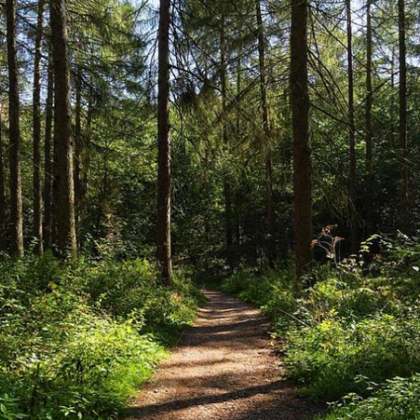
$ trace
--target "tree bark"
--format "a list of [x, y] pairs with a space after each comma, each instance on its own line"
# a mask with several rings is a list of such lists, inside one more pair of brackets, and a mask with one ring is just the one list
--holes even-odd
[[3, 132], [2, 111], [2, 107], [0, 102], [0, 252], [6, 252], [7, 248], [6, 233], [7, 229], [6, 216], [6, 194], [4, 174], [4, 161], [3, 138]]
[[307, 38], [308, 30], [307, 26], [308, 16], [308, 0], [292, 0], [291, 60], [291, 90], [293, 133], [294, 179], [294, 224], [296, 271], [297, 279], [301, 278], [310, 265], [313, 259], [312, 243], [313, 237], [312, 212], [312, 172], [310, 138], [309, 117], [310, 108], [308, 82], [308, 42]]
[[[226, 122], [227, 100], [227, 89], [226, 48], [226, 44], [224, 26], [224, 19], [222, 19], [220, 30], [220, 57], [221, 61], [220, 63], [221, 69], [220, 78], [222, 102], [222, 139], [226, 149], [228, 146], [228, 128]], [[227, 257], [228, 263], [232, 268], [232, 260], [231, 256], [233, 241], [232, 207], [231, 186], [227, 173], [225, 174], [223, 182], [225, 206], [225, 218], [226, 238], [226, 242], [228, 258]]]
[[51, 50], [49, 55], [48, 72], [47, 90], [46, 109], [45, 131], [44, 152], [45, 167], [44, 180], [44, 190], [43, 194], [44, 208], [44, 230], [43, 234], [44, 240], [44, 249], [51, 249], [52, 244], [53, 222], [53, 170], [53, 152], [52, 137], [54, 90], [54, 74]]
[[91, 76], [89, 94], [88, 105], [86, 121], [86, 125], [84, 137], [83, 146], [80, 155], [80, 162], [83, 169], [81, 173], [80, 186], [79, 209], [79, 219], [83, 221], [87, 214], [87, 196], [89, 187], [90, 175], [90, 146], [92, 135], [92, 127], [94, 108], [93, 89], [92, 85], [93, 81]]
[[372, 0], [367, 0], [367, 31], [366, 35], [367, 39], [367, 52], [366, 75], [366, 90], [367, 94], [366, 101], [366, 186], [367, 198], [366, 202], [367, 216], [367, 231], [370, 236], [374, 231], [373, 208], [372, 195], [373, 197], [373, 183], [374, 179], [373, 166], [373, 149], [372, 116], [373, 98], [372, 69], [373, 44], [372, 33]]
[[[240, 45], [237, 53], [236, 74], [236, 94], [237, 98], [236, 111], [236, 131], [237, 141], [240, 142], [242, 132], [241, 121], [242, 123], [241, 112], [241, 108], [240, 110], [241, 102], [240, 97], [242, 89], [242, 47]], [[233, 237], [232, 239], [238, 248], [241, 244], [241, 206], [243, 199], [241, 192], [239, 188], [239, 191], [235, 191], [234, 202], [234, 218]]]
[[77, 248], [75, 222], [74, 195], [73, 153], [71, 129], [71, 94], [69, 70], [68, 49], [67, 18], [66, 0], [50, 0], [54, 71], [55, 87], [55, 103], [54, 158], [54, 180], [53, 184], [54, 204], [54, 220], [57, 231], [56, 244], [58, 255], [63, 258], [70, 256], [75, 257], [77, 253]]
[[35, 253], [39, 255], [43, 254], [43, 238], [42, 215], [42, 189], [41, 174], [42, 170], [41, 157], [41, 70], [42, 48], [44, 0], [40, 0], [38, 6], [38, 19], [36, 32], [35, 47], [34, 75], [33, 84], [33, 181], [34, 203], [34, 237], [36, 241], [35, 249]]
[[354, 106], [354, 79], [353, 56], [353, 40], [352, 21], [351, 0], [346, 0], [347, 32], [347, 45], [348, 67], [348, 83], [349, 131], [349, 153], [350, 163], [349, 186], [350, 210], [351, 247], [352, 253], [356, 253], [358, 245], [357, 219], [356, 196], [356, 146], [355, 129]]
[[169, 108], [170, 80], [169, 43], [170, 13], [171, 0], [160, 0], [160, 10], [158, 35], [159, 41], [158, 47], [159, 51], [158, 94], [158, 194], [157, 203], [158, 207], [157, 222], [157, 257], [164, 280], [168, 284], [172, 283], [173, 274], [172, 269], [171, 219], [171, 152], [170, 131]]
[[81, 153], [83, 147], [82, 142], [82, 72], [80, 67], [80, 63], [78, 63], [78, 67], [76, 75], [75, 85], [76, 93], [75, 116], [75, 148], [74, 171], [75, 197], [76, 226], [79, 226], [80, 222], [80, 213], [81, 191]]
[[405, 0], [398, 0], [399, 32], [399, 59], [400, 73], [399, 96], [399, 135], [400, 157], [400, 196], [399, 209], [400, 207], [399, 224], [400, 230], [404, 233], [409, 234], [409, 178], [408, 155], [407, 124], [407, 75], [406, 52], [406, 27], [405, 4]]
[[15, 0], [6, 0], [7, 36], [7, 48], [9, 83], [9, 151], [10, 155], [9, 159], [10, 167], [10, 199], [11, 209], [10, 213], [11, 225], [11, 249], [12, 255], [20, 257], [24, 255], [23, 228], [22, 201], [21, 158], [20, 113], [19, 92], [18, 80], [19, 74], [17, 60], [16, 37], [16, 5]]
[[266, 75], [265, 58], [264, 26], [262, 18], [261, 0], [256, 1], [256, 12], [258, 31], [259, 72], [260, 74], [260, 90], [262, 114], [263, 132], [267, 142], [267, 147], [264, 148], [264, 152], [266, 181], [267, 222], [268, 244], [268, 254], [269, 266], [273, 269], [275, 258], [275, 208], [273, 190], [272, 158], [271, 153], [271, 147], [269, 143], [270, 135], [270, 125], [268, 108]]

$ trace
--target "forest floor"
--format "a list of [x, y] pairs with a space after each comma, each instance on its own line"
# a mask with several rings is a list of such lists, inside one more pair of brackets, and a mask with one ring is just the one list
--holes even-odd
[[233, 298], [216, 291], [204, 291], [208, 300], [206, 305], [200, 310], [194, 327], [186, 331], [169, 359], [163, 362], [154, 378], [146, 385], [130, 411], [130, 420], [140, 419], [151, 420], [307, 420], [314, 418], [321, 408], [298, 396], [298, 389], [285, 378], [281, 360], [274, 352], [270, 345], [268, 332], [269, 324], [258, 310]]

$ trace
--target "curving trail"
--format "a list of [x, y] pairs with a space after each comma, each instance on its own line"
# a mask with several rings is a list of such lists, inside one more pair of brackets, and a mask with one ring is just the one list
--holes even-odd
[[132, 409], [130, 419], [159, 420], [301, 420], [313, 419], [320, 408], [310, 405], [307, 400], [296, 397], [296, 389], [283, 379], [281, 362], [269, 347], [268, 336], [268, 323], [256, 309], [217, 291], [206, 291], [207, 305], [199, 311], [196, 325], [185, 333], [179, 345], [173, 352], [170, 358], [161, 365], [154, 379], [147, 384]]

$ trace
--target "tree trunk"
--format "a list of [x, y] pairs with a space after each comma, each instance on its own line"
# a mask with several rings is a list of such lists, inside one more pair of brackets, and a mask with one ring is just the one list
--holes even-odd
[[42, 48], [44, 0], [40, 0], [38, 6], [38, 18], [36, 34], [35, 47], [34, 77], [33, 82], [33, 180], [34, 202], [34, 237], [36, 240], [35, 253], [39, 255], [43, 254], [43, 238], [42, 215], [42, 191], [41, 174], [42, 170], [41, 165], [41, 93], [41, 70]]
[[[227, 149], [228, 145], [228, 130], [226, 121], [227, 101], [227, 90], [226, 48], [224, 25], [224, 20], [223, 18], [220, 29], [220, 48], [221, 62], [220, 64], [221, 68], [220, 81], [221, 85], [222, 107], [222, 135], [223, 143]], [[233, 239], [232, 212], [232, 207], [231, 186], [227, 174], [225, 174], [223, 182], [225, 205], [225, 216], [226, 238], [226, 242], [228, 258], [228, 263], [232, 268], [232, 260], [231, 255], [232, 251]]]
[[395, 93], [396, 79], [396, 48], [394, 45], [391, 52], [391, 110], [390, 115], [391, 123], [390, 142], [392, 150], [394, 151], [399, 148], [397, 147], [398, 142], [399, 121], [398, 114], [399, 112], [396, 105], [397, 101]]
[[80, 155], [80, 162], [83, 169], [81, 176], [80, 182], [79, 213], [79, 219], [83, 221], [86, 217], [87, 213], [87, 195], [89, 187], [90, 173], [90, 146], [92, 134], [92, 127], [94, 107], [93, 92], [93, 87], [92, 85], [93, 81], [91, 76], [89, 94], [88, 107], [87, 111], [86, 124], [83, 145]]
[[0, 102], [0, 252], [6, 252], [7, 248], [6, 233], [7, 228], [6, 219], [6, 195], [4, 175], [4, 161], [3, 138], [3, 134], [2, 111], [2, 105]]
[[[242, 77], [242, 46], [240, 46], [237, 54], [237, 63], [236, 74], [237, 78], [236, 83], [236, 94], [237, 98], [236, 109], [236, 131], [237, 141], [240, 142], [241, 140], [242, 129], [241, 124], [241, 105]], [[243, 199], [241, 191], [235, 191], [234, 206], [234, 215], [233, 240], [238, 248], [241, 244], [241, 206]]]
[[75, 257], [77, 253], [77, 248], [75, 222], [73, 166], [73, 154], [71, 137], [71, 95], [69, 71], [66, 0], [50, 0], [53, 55], [55, 82], [55, 103], [54, 158], [54, 184], [53, 188], [54, 200], [54, 219], [57, 232], [57, 249], [59, 256], [63, 258], [69, 255]]
[[52, 59], [52, 55], [50, 51], [48, 67], [47, 97], [46, 104], [45, 136], [44, 149], [45, 168], [44, 181], [44, 191], [43, 195], [44, 203], [44, 249], [51, 249], [52, 243], [53, 219], [52, 209], [53, 207], [53, 163], [52, 133], [53, 113], [54, 91], [54, 76]]
[[21, 146], [20, 129], [20, 111], [18, 77], [17, 52], [16, 45], [16, 7], [15, 0], [6, 0], [7, 30], [7, 48], [9, 80], [9, 151], [10, 155], [9, 159], [10, 167], [10, 198], [11, 210], [10, 214], [11, 224], [11, 249], [12, 255], [20, 257], [24, 255], [23, 228], [22, 201], [21, 161], [20, 150]]
[[262, 112], [263, 132], [268, 145], [264, 148], [265, 158], [266, 187], [267, 203], [267, 216], [268, 252], [269, 264], [272, 269], [274, 267], [275, 255], [275, 208], [273, 190], [272, 161], [270, 139], [270, 125], [268, 108], [267, 93], [265, 58], [264, 26], [262, 18], [261, 4], [260, 0], [256, 1], [256, 12], [258, 31], [259, 73], [260, 71], [260, 91]]
[[291, 90], [293, 133], [294, 177], [294, 225], [295, 243], [296, 273], [298, 280], [305, 273], [313, 259], [312, 243], [313, 237], [312, 212], [312, 174], [309, 119], [309, 112], [310, 108], [308, 82], [308, 43], [307, 36], [308, 30], [307, 26], [308, 16], [308, 0], [292, 0], [291, 60]]
[[356, 148], [355, 129], [354, 106], [354, 80], [353, 57], [353, 42], [352, 23], [351, 0], [346, 0], [347, 30], [347, 44], [348, 66], [348, 83], [349, 131], [349, 153], [350, 163], [349, 186], [350, 210], [351, 245], [351, 249], [352, 253], [356, 253], [358, 244], [357, 221], [356, 196]]
[[372, 123], [373, 92], [372, 75], [372, 60], [373, 50], [372, 27], [372, 16], [371, 14], [372, 0], [367, 0], [367, 49], [366, 80], [366, 90], [367, 94], [366, 103], [366, 186], [367, 198], [366, 202], [367, 216], [367, 231], [369, 235], [374, 232], [373, 205], [372, 198], [373, 194], [373, 183], [374, 179], [373, 166], [373, 146]]
[[171, 233], [171, 155], [170, 132], [169, 109], [170, 77], [169, 46], [170, 10], [171, 4], [170, 0], [160, 0], [160, 6], [159, 29], [158, 34], [159, 42], [158, 46], [159, 52], [158, 95], [158, 198], [157, 203], [158, 207], [157, 222], [157, 256], [161, 269], [164, 280], [169, 284], [172, 282], [172, 256]]
[[400, 210], [400, 217], [399, 224], [400, 230], [404, 233], [409, 233], [409, 178], [408, 155], [407, 126], [407, 75], [406, 52], [406, 29], [405, 4], [405, 0], [398, 0], [399, 20], [399, 59], [400, 73], [399, 96], [399, 134], [400, 156], [400, 200], [399, 204]]
[[76, 223], [78, 227], [80, 223], [80, 213], [81, 191], [81, 161], [82, 139], [82, 73], [79, 62], [75, 83], [76, 93], [75, 116], [75, 148], [74, 171], [75, 197], [75, 201]]

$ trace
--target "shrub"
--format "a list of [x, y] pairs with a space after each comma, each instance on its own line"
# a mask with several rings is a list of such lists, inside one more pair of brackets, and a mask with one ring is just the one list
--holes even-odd
[[[130, 323], [118, 323], [106, 318], [91, 317], [86, 315], [79, 325], [72, 324], [76, 321], [68, 318], [65, 322], [73, 325], [62, 325], [63, 332], [49, 326], [51, 340], [38, 338], [38, 347], [35, 342], [18, 355], [15, 363], [4, 365], [0, 377], [0, 395], [13, 395], [13, 407], [20, 408], [21, 415], [30, 415], [38, 419], [61, 418], [65, 416], [70, 419], [82, 418], [87, 419], [114, 418], [142, 382], [148, 378], [153, 367], [164, 355], [164, 349], [148, 337], [139, 335]], [[59, 336], [65, 332], [65, 338]]]
[[387, 379], [396, 376], [410, 375], [420, 369], [420, 357], [416, 349], [420, 336], [420, 323], [416, 320], [405, 320], [389, 315], [378, 315], [371, 318], [353, 322], [338, 320], [333, 317], [311, 327], [295, 330], [289, 334], [288, 339], [286, 363], [289, 368], [289, 375], [308, 384], [310, 392], [313, 397], [331, 401], [339, 399], [348, 392], [357, 392], [362, 393], [367, 390], [362, 383], [355, 380], [358, 376], [362, 375], [376, 382], [382, 382]]
[[420, 396], [420, 375], [416, 374], [410, 378], [397, 378], [387, 381], [386, 385], [376, 389], [372, 397], [364, 399], [355, 394], [351, 394], [346, 397], [344, 401], [334, 405], [330, 414], [325, 417], [326, 420], [420, 420], [419, 406]]
[[[225, 282], [224, 290], [259, 306], [273, 322], [274, 337], [282, 339], [288, 375], [305, 386], [305, 391], [317, 400], [335, 401], [351, 391], [367, 397], [371, 391], [365, 382], [356, 380], [362, 376], [373, 382], [381, 383], [396, 376], [408, 377], [420, 371], [420, 357], [417, 350], [420, 343], [420, 306], [417, 301], [420, 290], [420, 280], [416, 263], [420, 261], [418, 245], [408, 244], [408, 250], [398, 242], [381, 239], [382, 255], [375, 254], [368, 265], [362, 257], [335, 265], [325, 265], [313, 271], [311, 277], [317, 280], [314, 286], [307, 289], [296, 287], [291, 272], [268, 271], [259, 275], [248, 270], [237, 273]], [[365, 246], [364, 253], [371, 248]]]
[[16, 261], [4, 260], [0, 262], [1, 281], [0, 286], [0, 401], [0, 418], [11, 420], [28, 417], [42, 420], [66, 418], [73, 419], [114, 419], [136, 391], [139, 385], [147, 379], [156, 363], [164, 357], [166, 344], [175, 340], [180, 330], [193, 321], [196, 307], [201, 296], [188, 279], [187, 274], [178, 274], [173, 287], [163, 287], [153, 266], [146, 261], [139, 260], [123, 262], [78, 260], [65, 265], [48, 254], [41, 258], [28, 258]]
[[232, 276], [225, 280], [222, 286], [222, 290], [227, 293], [238, 294], [244, 291], [247, 291], [250, 285], [256, 278], [255, 273], [247, 270], [242, 270], [244, 271], [239, 271], [233, 274]]

